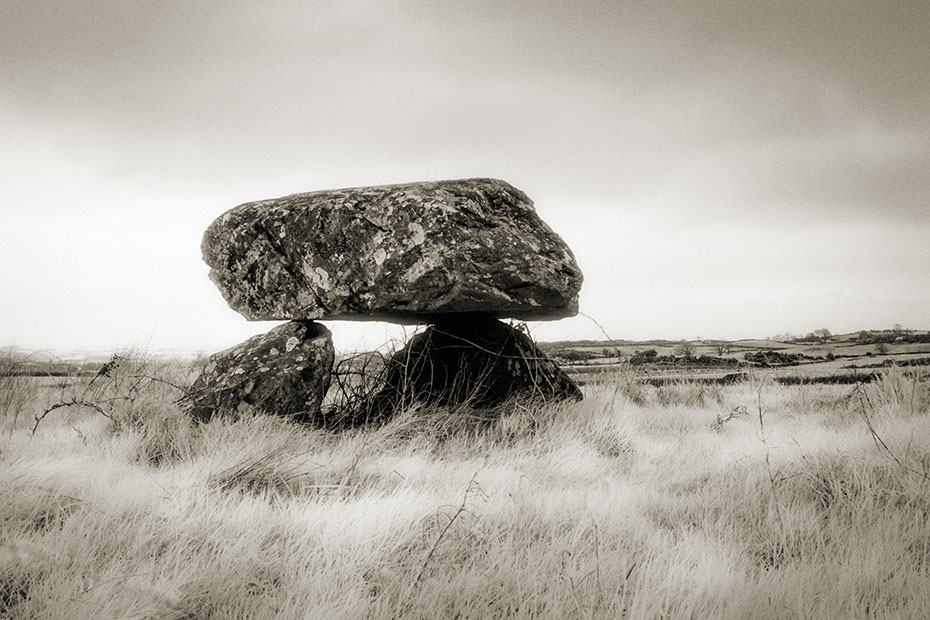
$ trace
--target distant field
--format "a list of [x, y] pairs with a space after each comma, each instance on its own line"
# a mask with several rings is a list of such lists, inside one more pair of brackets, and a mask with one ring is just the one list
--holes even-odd
[[129, 359], [108, 377], [79, 376], [67, 381], [0, 375], [0, 619], [347, 618], [502, 618], [925, 619], [930, 617], [930, 382], [912, 369], [890, 368], [868, 384], [783, 386], [773, 382], [777, 369], [755, 368], [745, 382], [726, 386], [684, 380], [666, 385], [645, 384], [635, 372], [613, 373], [585, 386], [582, 403], [543, 406], [515, 403], [490, 416], [468, 411], [410, 410], [384, 426], [339, 434], [307, 429], [282, 420], [248, 416], [196, 425], [173, 404], [194, 373], [184, 367]]
[[[706, 341], [652, 341], [634, 342], [622, 341], [594, 342], [590, 341], [543, 343], [543, 350], [560, 361], [564, 368], [583, 382], [597, 380], [596, 375], [614, 373], [639, 377], [653, 382], [663, 377], [672, 380], [684, 379], [721, 380], [735, 373], [762, 371], [780, 380], [803, 379], [813, 381], [855, 380], [860, 377], [883, 373], [889, 365], [907, 365], [920, 374], [930, 372], [930, 334], [923, 332], [911, 332], [905, 336], [877, 333], [872, 335], [874, 341], [863, 341], [860, 334], [835, 335], [823, 341], [781, 342], [770, 340]], [[644, 357], [644, 353], [654, 352], [654, 357]], [[768, 353], [775, 353], [774, 359], [766, 358]], [[908, 337], [921, 342], [907, 342]]]

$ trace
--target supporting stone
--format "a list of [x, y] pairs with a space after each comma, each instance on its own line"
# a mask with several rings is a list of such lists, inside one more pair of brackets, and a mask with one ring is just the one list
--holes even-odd
[[210, 356], [203, 371], [194, 383], [188, 396], [181, 403], [198, 420], [208, 420], [215, 415], [236, 412], [251, 408], [262, 413], [278, 415], [304, 421], [316, 421], [320, 413], [321, 404], [330, 384], [334, 353], [330, 330], [320, 324], [312, 321], [291, 321], [233, 347]]
[[567, 399], [582, 400], [581, 390], [553, 361], [544, 355], [526, 334], [492, 317], [470, 314], [458, 316], [431, 326], [411, 339], [407, 345], [388, 360], [385, 370], [383, 386], [360, 411], [361, 422], [385, 419], [413, 403], [443, 406], [468, 405], [477, 408], [487, 408], [499, 405], [512, 398], [546, 401]]

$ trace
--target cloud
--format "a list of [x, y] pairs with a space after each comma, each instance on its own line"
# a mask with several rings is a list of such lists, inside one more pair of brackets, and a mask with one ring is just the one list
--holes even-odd
[[[533, 1], [489, 2], [133, 2], [57, 3], [38, 0], [6, 5], [0, 28], [0, 162], [5, 211], [18, 221], [1, 232], [4, 264], [24, 265], [22, 273], [3, 275], [2, 288], [22, 291], [22, 304], [3, 309], [8, 335], [39, 317], [59, 286], [73, 299], [92, 282], [103, 298], [82, 298], [61, 337], [83, 325], [99, 340], [120, 321], [128, 334], [131, 319], [164, 324], [165, 339], [189, 340], [188, 334], [248, 329], [198, 314], [229, 312], [202, 273], [197, 246], [201, 230], [224, 210], [244, 201], [315, 189], [468, 176], [502, 176], [534, 197], [540, 214], [575, 247], [587, 276], [582, 305], [619, 333], [664, 336], [663, 324], [718, 335], [737, 322], [726, 314], [748, 300], [768, 299], [788, 317], [789, 299], [805, 300], [823, 314], [824, 299], [863, 298], [877, 290], [904, 305], [907, 290], [927, 288], [918, 264], [925, 264], [930, 127], [925, 108], [930, 89], [927, 3], [834, 3]], [[842, 308], [858, 316], [883, 316], [876, 301]], [[99, 261], [115, 253], [138, 279]], [[75, 243], [71, 233], [95, 240], [89, 249]], [[823, 326], [772, 325], [772, 332]], [[72, 280], [55, 275], [71, 264]], [[158, 319], [150, 300], [163, 299]]]
[[827, 0], [798, 1], [782, 3], [736, 2], [711, 2], [694, 11], [689, 30], [693, 42], [712, 41], [729, 48], [733, 55], [748, 54], [786, 64], [805, 74], [839, 84], [864, 107], [885, 118], [895, 117], [905, 124], [920, 124], [926, 127], [927, 116], [921, 100], [930, 89], [930, 74], [925, 70], [930, 63], [930, 49], [925, 43], [930, 16], [930, 5], [920, 0], [907, 0], [891, 4], [873, 0], [856, 0], [838, 3]]
[[[546, 193], [565, 187], [596, 200], [657, 202], [662, 194], [711, 204], [705, 215], [800, 208], [839, 212], [880, 199], [888, 213], [919, 216], [924, 185], [910, 173], [930, 162], [927, 115], [891, 115], [900, 99], [922, 86], [912, 66], [927, 53], [910, 48], [918, 19], [896, 10], [882, 11], [875, 22], [871, 10], [836, 9], [812, 3], [777, 10], [754, 3], [694, 6], [644, 3], [315, 3], [154, 3], [138, 7], [116, 1], [89, 5], [21, 3], [5, 22], [3, 55], [15, 69], [6, 89], [7, 103], [41, 122], [71, 120], [87, 142], [107, 145], [99, 155], [124, 174], [152, 174], [195, 182], [219, 174], [218, 183], [248, 175], [304, 177], [286, 192], [336, 184], [412, 180], [421, 175], [495, 174], [538, 186]], [[889, 37], [872, 35], [873, 23]], [[886, 92], [869, 84], [893, 85]]]

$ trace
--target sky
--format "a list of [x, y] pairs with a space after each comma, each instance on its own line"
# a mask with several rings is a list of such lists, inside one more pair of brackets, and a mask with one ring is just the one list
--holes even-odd
[[[502, 178], [530, 195], [540, 216], [568, 242], [585, 276], [578, 317], [529, 325], [537, 339], [750, 338], [827, 328], [835, 333], [892, 327], [930, 329], [930, 3], [899, 1], [706, 2], [381, 0], [295, 1], [0, 1], [0, 345], [56, 350], [161, 349], [212, 352], [270, 329], [275, 323], [247, 321], [229, 308], [208, 277], [199, 249], [202, 232], [221, 213], [243, 202], [323, 189], [470, 177]], [[329, 321], [338, 351], [362, 350], [405, 335], [402, 327]]]

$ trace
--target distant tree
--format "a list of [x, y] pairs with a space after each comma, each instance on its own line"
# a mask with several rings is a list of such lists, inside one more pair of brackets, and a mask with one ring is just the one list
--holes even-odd
[[726, 354], [730, 352], [730, 348], [728, 344], [722, 342], [715, 345], [715, 351], [718, 357], [721, 357]]
[[889, 348], [887, 343], [883, 341], [880, 341], [875, 344], [875, 349], [877, 353], [881, 354], [885, 354], [888, 352]]
[[891, 333], [892, 331], [892, 339], [896, 339], [904, 333], [905, 331], [901, 324], [897, 323], [892, 327]]
[[682, 340], [675, 350], [677, 354], [687, 359], [693, 358], [696, 350], [694, 344], [688, 341]]
[[858, 335], [858, 340], [862, 342], [868, 342], [873, 338], [872, 333], [866, 330], [861, 330]]
[[828, 342], [832, 336], [832, 332], [825, 328], [814, 330], [813, 335], [817, 338], [823, 343]]

